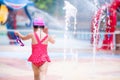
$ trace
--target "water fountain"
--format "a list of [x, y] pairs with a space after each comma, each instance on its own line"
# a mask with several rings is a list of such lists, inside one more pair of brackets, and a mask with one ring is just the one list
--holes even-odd
[[[97, 36], [98, 33], [97, 32], [97, 27], [95, 27], [100, 24], [99, 23], [96, 25], [97, 24], [93, 24], [94, 28], [93, 33], [94, 31], [93, 37], [94, 41], [93, 42], [93, 66], [95, 66], [95, 62], [96, 50], [97, 38], [96, 40]], [[99, 8], [98, 1], [96, 0], [94, 0], [95, 8], [94, 9], [96, 14], [97, 12], [98, 6]], [[95, 23], [96, 21], [98, 19], [95, 19]]]
[[[76, 21], [77, 9], [69, 2], [68, 1], [64, 1], [65, 5], [63, 8], [65, 11], [65, 22], [66, 26], [65, 24], [64, 35], [64, 61], [66, 58], [66, 50], [67, 44], [69, 33], [69, 29], [70, 25], [72, 22], [70, 20], [72, 16], [74, 19], [74, 26], [72, 26], [73, 28], [73, 34], [76, 34], [76, 28], [77, 30], [76, 25], [77, 24]], [[72, 50], [71, 48], [71, 53], [73, 53]]]
[[[64, 34], [64, 59], [65, 61], [67, 57], [66, 56], [66, 50], [68, 38], [69, 34], [68, 35], [70, 24], [71, 24], [70, 19], [72, 17], [74, 17], [75, 18], [74, 23], [74, 31], [73, 35], [76, 31], [76, 20], [77, 8], [70, 3], [71, 2], [65, 1], [64, 0], [65, 5], [63, 9], [66, 11], [65, 14], [65, 22], [66, 24]], [[96, 71], [96, 52], [97, 54], [96, 49], [97, 40], [98, 36], [97, 38], [98, 34], [97, 27], [95, 26], [100, 26], [100, 22], [99, 21], [97, 25], [95, 24], [93, 24], [94, 28], [93, 26], [94, 30], [92, 31], [94, 32], [93, 36], [94, 40], [93, 42], [93, 46], [92, 50], [93, 50], [92, 65], [93, 66], [91, 70], [91, 73], [94, 73], [91, 75], [94, 75]], [[99, 5], [100, 5], [98, 1], [96, 0], [93, 1], [94, 7], [93, 5], [93, 10], [90, 11], [95, 11], [96, 14], [98, 9], [99, 9]], [[72, 50], [71, 48], [71, 53], [73, 53], [72, 57], [73, 56], [75, 56], [75, 61], [78, 57], [78, 55], [75, 55], [73, 51]], [[97, 22], [97, 19], [95, 19], [94, 22]], [[99, 17], [102, 19], [102, 16]]]
[[[96, 14], [100, 17], [96, 17], [94, 20], [95, 24], [93, 24], [93, 39], [94, 37], [93, 46], [93, 69], [92, 70], [93, 74], [94, 74], [96, 75], [93, 75], [93, 77], [97, 75], [94, 73], [96, 73], [96, 68], [97, 70], [96, 65], [96, 53], [97, 53], [96, 49], [98, 45], [98, 40], [99, 42], [98, 38], [100, 37], [97, 37], [101, 34], [99, 34], [100, 24], [103, 20], [104, 25], [102, 26], [105, 28], [110, 27], [108, 28], [112, 28], [110, 26], [110, 13], [108, 9], [109, 7], [108, 6], [108, 2], [107, 0], [103, 0], [106, 1], [104, 3], [105, 5], [101, 7], [98, 6], [98, 2], [95, 0], [94, 1], [96, 7], [95, 12], [95, 16]], [[111, 33], [107, 32], [109, 33], [105, 33], [109, 35]], [[110, 2], [112, 1], [110, 0], [108, 1]], [[98, 10], [99, 12], [100, 13], [97, 12]], [[99, 14], [101, 15], [98, 15]], [[111, 21], [112, 23], [112, 20]]]

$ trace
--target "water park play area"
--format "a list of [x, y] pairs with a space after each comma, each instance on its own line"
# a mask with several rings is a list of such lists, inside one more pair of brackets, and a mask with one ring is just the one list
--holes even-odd
[[[48, 50], [52, 62], [49, 63], [48, 71], [47, 76], [47, 80], [81, 80], [79, 79], [88, 80], [119, 80], [120, 78], [120, 71], [119, 66], [120, 68], [120, 62], [119, 64], [120, 58], [119, 51], [117, 52], [113, 50], [108, 51], [104, 50], [95, 50], [95, 53], [94, 50], [87, 39], [81, 35], [80, 41], [72, 38], [68, 40], [67, 39], [66, 47], [65, 47], [60, 43], [64, 43], [64, 42], [63, 38], [60, 38], [60, 36], [56, 37], [56, 41], [55, 45], [51, 45], [50, 43]], [[9, 39], [3, 33], [1, 37], [0, 35], [0, 40], [2, 40], [3, 38], [4, 41], [0, 42], [0, 80], [22, 80], [20, 79], [27, 80], [25, 79], [33, 80], [33, 75], [31, 67], [31, 65], [27, 60], [28, 57], [31, 53], [30, 41], [24, 41], [24, 47], [20, 46], [18, 45], [20, 44], [13, 45], [9, 45]]]
[[[66, 51], [65, 55], [64, 53], [64, 49], [60, 49], [59, 47], [54, 47], [53, 45], [53, 48], [49, 48], [49, 54], [51, 58], [52, 62], [49, 63], [48, 71], [47, 76], [47, 80], [81, 80], [79, 79], [88, 80], [119, 80], [120, 78], [120, 68], [119, 70], [120, 62], [119, 64], [120, 59], [120, 55], [110, 51], [96, 51], [95, 56], [94, 56], [92, 48], [87, 49], [83, 48], [78, 50], [74, 50], [74, 49]], [[33, 80], [33, 75], [31, 67], [31, 65], [28, 61], [27, 63], [27, 59], [30, 53], [30, 47], [26, 46], [23, 48], [24, 47], [12, 46], [0, 46], [0, 67], [0, 80], [22, 80], [20, 79], [27, 80], [25, 79]], [[80, 43], [81, 47], [83, 44]], [[57, 43], [56, 44], [57, 46]]]
[[[14, 32], [16, 30], [20, 31], [22, 34], [26, 34], [30, 32], [32, 32], [32, 28], [30, 27], [32, 23], [32, 19], [40, 15], [43, 19], [44, 18], [49, 30], [48, 34], [53, 35], [55, 35], [55, 43], [54, 45], [50, 44], [48, 46], [48, 53], [50, 57], [51, 61], [48, 66], [47, 79], [45, 80], [120, 80], [120, 29], [115, 27], [119, 25], [119, 21], [116, 19], [120, 13], [120, 0], [100, 0], [104, 2], [100, 2], [99, 0], [93, 0], [93, 4], [91, 0], [89, 0], [87, 3], [86, 0], [83, 0], [83, 2], [93, 9], [93, 14], [89, 11], [87, 15], [85, 11], [82, 12], [84, 13], [80, 13], [81, 7], [79, 11], [78, 5], [80, 7], [75, 1], [69, 0], [63, 0], [64, 4], [63, 9], [64, 13], [64, 17], [63, 21], [56, 20], [56, 19], [45, 12], [42, 11], [35, 7], [34, 7], [33, 3], [29, 2], [29, 0], [19, 1], [16, 3], [11, 0], [0, 0], [1, 5], [0, 6], [5, 6], [5, 10], [9, 9], [9, 15], [8, 14], [4, 14], [4, 16], [8, 16], [7, 18], [5, 17], [4, 18], [0, 16], [0, 71], [0, 80], [34, 80], [33, 72], [31, 67], [31, 63], [27, 61], [28, 58], [31, 53], [31, 41], [29, 40], [25, 41], [17, 42]], [[75, 0], [77, 1], [81, 4], [82, 8], [85, 8], [84, 4], [82, 4], [81, 0]], [[85, 16], [84, 20], [81, 15]], [[81, 24], [84, 28], [80, 28]], [[23, 45], [25, 46], [21, 46], [21, 43], [25, 44]], [[79, 15], [81, 19], [78, 18]], [[54, 24], [49, 24], [51, 23], [56, 23]], [[0, 14], [2, 14], [1, 11]], [[6, 20], [8, 18], [7, 22]], [[26, 26], [28, 27], [23, 27]]]

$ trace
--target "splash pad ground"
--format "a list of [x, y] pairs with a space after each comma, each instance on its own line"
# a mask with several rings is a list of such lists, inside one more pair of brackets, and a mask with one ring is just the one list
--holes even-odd
[[[64, 45], [60, 45], [63, 44], [64, 44], [64, 40], [58, 37], [57, 36], [55, 45], [50, 45], [49, 47], [49, 51], [52, 62], [49, 65], [47, 76], [47, 80], [120, 80], [120, 55], [110, 51], [109, 52], [105, 51], [96, 51], [96, 56], [97, 57], [93, 58], [93, 52], [92, 45], [91, 47], [88, 40], [72, 40], [72, 39], [67, 43], [66, 44], [67, 49], [65, 49], [67, 53], [66, 54], [66, 59], [64, 59]], [[33, 73], [30, 65], [32, 65], [27, 62], [27, 59], [31, 52], [29, 45], [30, 45], [30, 42], [24, 41], [25, 45], [26, 46], [22, 47], [18, 45], [9, 45], [9, 41], [7, 37], [8, 36], [0, 36], [1, 39], [0, 44], [0, 80], [33, 80]], [[120, 52], [120, 51], [118, 52], [119, 54]]]
[[[54, 58], [54, 56], [50, 56], [52, 57], [52, 61], [49, 65], [47, 76], [47, 80], [120, 80], [120, 55], [116, 55], [112, 53], [112, 55], [109, 51], [109, 53], [106, 53], [102, 51], [97, 53], [95, 60], [96, 61], [93, 61], [92, 52], [92, 50], [86, 51], [84, 49], [84, 52], [80, 52], [78, 56], [77, 61], [75, 58], [69, 57], [65, 60], [64, 61], [63, 57], [58, 57]], [[0, 80], [33, 80], [33, 73], [30, 65], [27, 61], [25, 56], [24, 58], [18, 57], [11, 57], [13, 56], [19, 54], [17, 55], [22, 56], [20, 52], [16, 50], [19, 47], [13, 46], [12, 47], [13, 50], [9, 50], [10, 46], [2, 46], [0, 54], [1, 54], [0, 59]], [[4, 56], [4, 54], [8, 54], [12, 56]], [[3, 52], [3, 51], [5, 47], [6, 52]], [[20, 51], [23, 50], [22, 52], [24, 53], [24, 51], [22, 48]], [[52, 49], [50, 53], [54, 50], [55, 49]], [[8, 50], [9, 52], [7, 52], [7, 48]], [[58, 53], [57, 55], [59, 55]]]

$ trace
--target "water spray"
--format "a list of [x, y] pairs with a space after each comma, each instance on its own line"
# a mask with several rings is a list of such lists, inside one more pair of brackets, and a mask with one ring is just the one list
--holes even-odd
[[76, 25], [77, 24], [76, 21], [77, 9], [69, 2], [68, 1], [64, 1], [65, 5], [63, 8], [64, 11], [65, 9], [65, 24], [66, 22], [64, 33], [64, 61], [66, 58], [66, 46], [68, 45], [66, 45], [68, 37], [68, 32], [70, 24], [71, 24], [70, 19], [72, 16], [74, 18], [74, 22], [73, 31], [74, 29], [73, 33], [75, 36], [76, 32], [76, 28], [77, 30]]

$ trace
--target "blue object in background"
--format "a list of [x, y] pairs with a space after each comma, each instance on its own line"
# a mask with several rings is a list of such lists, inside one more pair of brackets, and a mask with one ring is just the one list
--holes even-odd
[[113, 34], [108, 34], [108, 38], [110, 38], [112, 35]]
[[14, 9], [19, 9], [25, 7], [29, 1], [27, 0], [3, 0], [3, 1], [9, 8]]
[[[16, 22], [17, 11], [23, 9], [30, 21], [31, 22], [27, 25], [25, 26], [30, 27], [31, 27], [32, 23], [32, 19], [28, 11], [27, 6], [32, 5], [30, 6], [34, 6], [34, 3], [32, 1], [26, 0], [0, 0], [0, 4], [4, 4], [5, 5], [8, 7], [9, 13], [8, 19], [6, 23], [7, 30], [8, 29], [17, 29], [18, 25], [17, 27]], [[14, 32], [10, 31], [8, 31], [7, 34], [9, 39], [12, 40], [16, 40], [16, 38]], [[10, 43], [14, 44], [15, 43], [10, 41]]]

